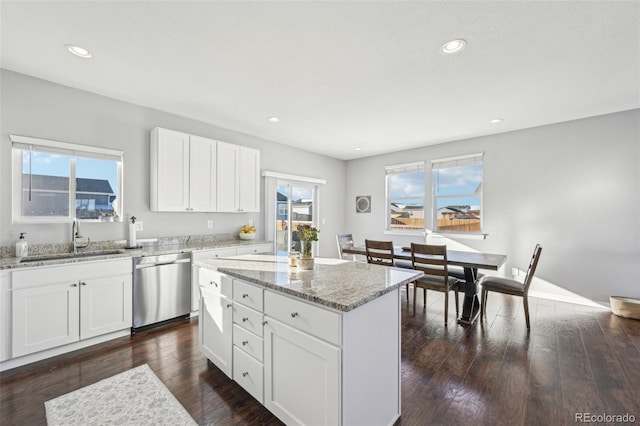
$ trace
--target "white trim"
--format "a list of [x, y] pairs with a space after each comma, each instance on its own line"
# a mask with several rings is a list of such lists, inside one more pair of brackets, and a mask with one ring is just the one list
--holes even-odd
[[319, 184], [326, 184], [326, 180], [324, 179], [308, 177], [282, 173], [269, 171], [263, 171], [262, 174], [263, 177], [272, 177], [278, 179], [289, 180], [303, 182]]
[[449, 157], [437, 159], [432, 159], [431, 162], [432, 164], [444, 162], [461, 160], [479, 157], [483, 157], [484, 153], [482, 152], [480, 153], [468, 154], [464, 155]]
[[417, 170], [424, 169], [426, 166], [425, 161], [421, 161], [419, 162], [408, 163], [402, 164], [389, 166], [385, 166], [385, 171], [387, 174], [396, 172], [400, 172], [409, 171], [413, 169]]
[[58, 152], [63, 152], [69, 155], [75, 155], [87, 157], [87, 153], [96, 154], [101, 158], [116, 161], [123, 161], [123, 151], [85, 145], [76, 144], [30, 137], [17, 135], [9, 135], [12, 142], [12, 148], [27, 149], [31, 147], [35, 150], [41, 149], [46, 151], [51, 150]]

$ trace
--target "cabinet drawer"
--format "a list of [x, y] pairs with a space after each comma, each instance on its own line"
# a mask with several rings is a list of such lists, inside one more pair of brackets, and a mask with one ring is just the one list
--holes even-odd
[[263, 319], [263, 314], [252, 309], [246, 307], [236, 302], [234, 305], [233, 322], [243, 328], [251, 332], [260, 337], [263, 337], [263, 327], [262, 323]]
[[217, 294], [222, 295], [231, 299], [232, 293], [233, 280], [229, 277], [216, 271], [201, 267], [199, 270], [199, 285], [212, 291]]
[[227, 257], [236, 255], [236, 248], [223, 248], [219, 249], [201, 250], [192, 252], [192, 260], [194, 261], [206, 259], [211, 259]]
[[233, 344], [259, 361], [263, 363], [263, 339], [241, 327], [234, 323], [233, 330]]
[[238, 302], [254, 309], [263, 313], [263, 289], [239, 280], [234, 280], [233, 299]]
[[273, 244], [261, 244], [259, 245], [241, 246], [237, 248], [237, 254], [240, 255], [246, 254], [265, 253], [269, 253], [273, 252]]
[[252, 358], [237, 347], [234, 346], [233, 359], [233, 380], [239, 384], [256, 399], [263, 405], [263, 364]]
[[286, 296], [280, 295], [270, 291], [265, 291], [265, 315], [272, 317], [295, 328], [331, 343], [340, 347], [340, 339], [341, 314], [291, 298]]

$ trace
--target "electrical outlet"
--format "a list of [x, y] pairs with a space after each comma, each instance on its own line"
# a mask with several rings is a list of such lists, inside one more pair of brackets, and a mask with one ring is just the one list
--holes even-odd
[[207, 227], [208, 229], [212, 229], [213, 225], [213, 221], [211, 220], [207, 220]]
[[511, 273], [513, 277], [514, 275], [514, 277], [519, 275], [519, 269], [517, 267], [513, 267]]
[[143, 231], [143, 222], [141, 221], [137, 221], [135, 222], [136, 228], [135, 226], [136, 231]]
[[253, 220], [251, 219], [248, 220], [248, 225], [251, 226], [253, 226]]

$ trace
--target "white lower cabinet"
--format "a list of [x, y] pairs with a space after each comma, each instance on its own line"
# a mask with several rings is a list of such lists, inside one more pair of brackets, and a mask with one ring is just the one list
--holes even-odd
[[11, 276], [9, 271], [0, 271], [0, 362], [11, 358], [11, 326], [12, 322], [11, 313], [12, 312], [11, 305]]
[[232, 364], [232, 337], [233, 315], [233, 304], [231, 299], [232, 281], [229, 277], [207, 269], [201, 269], [199, 276], [200, 291], [203, 295], [200, 299], [199, 342], [201, 351], [222, 371], [229, 377], [233, 377]]
[[192, 312], [198, 312], [200, 305], [200, 291], [198, 290], [199, 282], [199, 275], [200, 268], [193, 263], [200, 260], [223, 258], [238, 255], [249, 254], [268, 253], [273, 252], [273, 243], [263, 243], [261, 244], [252, 244], [235, 247], [231, 247], [199, 250], [192, 251], [192, 292], [191, 291], [192, 297], [191, 308]]
[[323, 425], [340, 425], [340, 349], [332, 345], [266, 316], [265, 335], [265, 379], [264, 406], [286, 424]]
[[132, 275], [131, 259], [122, 260], [42, 267], [14, 272], [12, 278], [13, 283], [12, 298], [12, 356], [17, 357], [132, 327]]
[[[201, 301], [200, 332], [203, 352], [216, 365], [287, 425], [359, 425], [392, 424], [400, 417], [400, 291], [396, 289], [348, 312], [340, 312], [206, 269], [200, 268]], [[216, 280], [223, 283], [227, 280], [233, 285], [220, 285], [226, 296], [210, 288]], [[232, 287], [231, 297], [227, 289]], [[218, 279], [203, 279], [213, 276]], [[207, 308], [213, 302], [213, 309]]]

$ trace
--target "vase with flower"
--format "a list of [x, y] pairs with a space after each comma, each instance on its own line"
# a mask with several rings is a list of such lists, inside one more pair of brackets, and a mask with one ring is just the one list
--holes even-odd
[[312, 250], [312, 244], [314, 241], [318, 241], [318, 236], [319, 230], [311, 225], [304, 224], [297, 227], [297, 231], [301, 244], [301, 251], [300, 258], [297, 264], [299, 269], [313, 269], [314, 264]]

